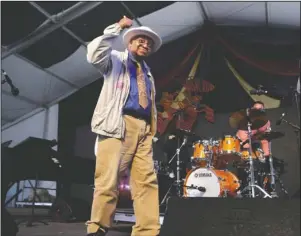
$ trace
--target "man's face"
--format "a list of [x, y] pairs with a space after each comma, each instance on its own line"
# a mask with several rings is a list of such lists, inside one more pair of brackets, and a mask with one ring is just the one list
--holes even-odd
[[262, 110], [264, 109], [264, 106], [261, 104], [257, 103], [253, 105], [254, 110], [255, 109]]
[[153, 46], [154, 43], [153, 43], [152, 39], [149, 38], [145, 36], [139, 36], [131, 40], [130, 44], [129, 42], [128, 50], [135, 56], [142, 57], [146, 57], [151, 53]]

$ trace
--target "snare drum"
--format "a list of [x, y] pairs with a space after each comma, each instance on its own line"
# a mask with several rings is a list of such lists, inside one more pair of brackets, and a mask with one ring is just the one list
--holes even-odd
[[[251, 155], [252, 159], [257, 159], [262, 162], [266, 161], [265, 160], [264, 154], [263, 150], [262, 150], [258, 148], [259, 149], [256, 149], [254, 153], [253, 151]], [[249, 158], [249, 152], [248, 150], [245, 150], [241, 151], [241, 159], [244, 160], [248, 160]]]
[[239, 154], [240, 150], [241, 150], [240, 145], [240, 140], [237, 138], [233, 136], [229, 135], [225, 135], [223, 139], [221, 141], [220, 139], [219, 153], [223, 155], [232, 154], [236, 155]]
[[[239, 189], [240, 185], [239, 178], [238, 180], [237, 176], [230, 172], [225, 170], [219, 170], [203, 168], [198, 168], [192, 170], [188, 173], [184, 182], [184, 197], [222, 197], [228, 194], [231, 196], [235, 196], [238, 189]], [[201, 187], [205, 189], [198, 189], [196, 188]]]

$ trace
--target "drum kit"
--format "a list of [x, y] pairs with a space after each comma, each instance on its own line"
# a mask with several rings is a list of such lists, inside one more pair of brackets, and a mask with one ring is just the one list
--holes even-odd
[[[235, 136], [229, 135], [225, 135], [221, 138], [217, 139], [211, 138], [207, 139], [203, 139], [189, 131], [181, 130], [176, 130], [176, 137], [180, 140], [175, 153], [165, 165], [161, 163], [156, 162], [156, 169], [159, 174], [169, 169], [170, 164], [176, 159], [176, 178], [167, 191], [160, 205], [165, 204], [167, 197], [171, 195], [172, 189], [175, 188], [177, 197], [221, 197], [225, 198], [229, 197], [234, 198], [270, 198], [279, 197], [276, 188], [276, 182], [280, 184], [282, 192], [287, 195], [288, 194], [284, 187], [279, 175], [283, 173], [284, 162], [272, 156], [271, 148], [271, 141], [275, 139], [283, 137], [284, 133], [270, 131], [253, 135], [251, 130], [256, 130], [264, 126], [268, 121], [265, 111], [252, 109], [248, 109], [233, 113], [229, 120], [230, 126], [235, 129], [246, 130], [249, 138], [244, 142]], [[192, 150], [192, 156], [190, 160], [191, 165], [191, 169], [186, 171], [186, 176], [181, 176], [181, 160], [180, 155], [181, 149], [185, 146]], [[254, 147], [260, 140], [267, 140], [270, 145], [270, 157], [265, 157], [263, 151], [259, 148]], [[247, 148], [243, 148], [244, 144], [249, 144]], [[190, 139], [194, 139], [191, 143]]]

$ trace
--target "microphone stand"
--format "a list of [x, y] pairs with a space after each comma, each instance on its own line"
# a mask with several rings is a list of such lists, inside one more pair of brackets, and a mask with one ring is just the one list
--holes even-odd
[[300, 158], [300, 142], [299, 138], [300, 140], [299, 136], [300, 132], [300, 128], [299, 126], [292, 123], [284, 119], [282, 119], [282, 123], [283, 122], [287, 124], [293, 128], [294, 128], [294, 131], [296, 135], [297, 140], [298, 150], [299, 155], [298, 155]]
[[6, 83], [10, 86], [12, 95], [14, 96], [18, 96], [20, 91], [19, 90], [19, 89], [14, 86], [12, 81], [5, 71], [2, 68], [1, 71], [4, 77], [4, 79], [1, 79], [1, 85], [5, 84]]
[[[283, 122], [287, 124], [293, 128], [294, 128], [294, 133], [295, 131], [296, 136], [298, 151], [298, 157], [296, 158], [300, 158], [300, 128], [299, 126], [292, 123], [284, 119], [282, 119], [282, 123]], [[298, 164], [297, 166], [299, 166]]]
[[[176, 156], [177, 157], [176, 166], [176, 180], [172, 183], [164, 197], [160, 205], [163, 205], [165, 202], [173, 186], [176, 186], [177, 192], [177, 196], [180, 197], [181, 197], [181, 183], [182, 181], [180, 175], [180, 152], [183, 147], [187, 142], [187, 138], [185, 135], [182, 143], [180, 146], [180, 140], [178, 136], [178, 149], [177, 147], [176, 152], [174, 155], [168, 163], [169, 166]], [[182, 113], [183, 113], [183, 110], [181, 110], [173, 114], [178, 116], [178, 122], [180, 122]]]

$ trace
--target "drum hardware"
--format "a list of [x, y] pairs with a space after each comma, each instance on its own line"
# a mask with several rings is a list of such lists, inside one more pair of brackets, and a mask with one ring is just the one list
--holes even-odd
[[187, 141], [187, 136], [184, 136], [183, 141], [181, 145], [179, 145], [180, 143], [179, 137], [178, 140], [178, 149], [177, 147], [176, 152], [174, 155], [168, 163], [168, 165], [170, 165], [174, 158], [177, 157], [176, 166], [176, 180], [172, 183], [164, 197], [160, 205], [163, 205], [165, 202], [173, 186], [175, 186], [177, 191], [177, 196], [180, 197], [182, 196], [181, 191], [181, 186], [183, 181], [180, 178], [180, 152], [182, 148], [186, 145]]
[[[254, 151], [252, 151], [251, 155], [254, 160], [258, 160], [262, 163], [265, 163], [265, 159], [263, 150], [259, 148], [258, 148]], [[247, 161], [248, 163], [250, 152], [249, 154], [249, 150], [243, 150], [240, 154], [240, 156], [243, 161]]]
[[187, 137], [185, 136], [181, 145], [181, 147], [179, 144], [180, 142], [178, 138], [178, 147], [175, 154], [168, 163], [168, 165], [170, 165], [174, 158], [177, 157], [176, 166], [176, 181], [175, 181], [177, 188], [177, 194], [180, 198], [181, 194], [180, 186], [182, 181], [180, 178], [180, 152], [183, 147], [184, 147], [187, 142]]
[[[281, 189], [281, 191], [287, 196], [289, 196], [288, 192], [285, 187], [279, 175], [279, 174], [276, 173], [276, 170], [274, 174], [275, 182], [275, 186], [278, 182]], [[261, 173], [258, 175], [263, 176], [264, 176], [263, 183], [262, 182], [263, 188], [265, 188], [266, 189], [269, 183], [269, 178], [267, 177], [271, 177], [271, 174], [269, 173]], [[277, 198], [279, 197], [277, 193], [276, 189], [274, 186], [274, 191], [270, 182], [270, 186], [272, 190], [270, 193], [270, 194], [272, 197], [273, 198]]]
[[276, 174], [275, 176], [276, 180], [279, 184], [282, 191], [284, 193], [288, 196], [289, 195], [287, 190], [286, 190], [284, 185], [280, 177], [278, 177], [280, 176]]
[[[256, 198], [255, 192], [255, 188], [256, 188], [264, 194], [264, 198], [268, 197], [271, 198], [273, 197], [270, 195], [262, 188], [256, 183], [255, 178], [254, 164], [252, 156], [252, 142], [251, 138], [252, 132], [252, 127], [257, 126], [261, 123], [260, 127], [256, 127], [259, 128], [266, 124], [268, 120], [264, 118], [263, 112], [261, 110], [259, 114], [261, 118], [260, 121], [265, 121], [263, 122], [256, 122], [256, 118], [252, 112], [254, 113], [258, 113], [257, 111], [249, 109], [246, 109], [244, 117], [240, 119], [240, 120], [244, 122], [247, 121], [247, 131], [249, 143], [249, 168], [248, 172], [249, 176], [249, 181], [248, 186], [247, 186], [240, 192], [242, 193], [248, 190], [249, 190], [250, 194], [248, 195], [252, 198]], [[253, 120], [256, 125], [252, 125], [252, 120]], [[242, 115], [241, 112], [240, 115]]]
[[201, 192], [206, 192], [206, 188], [201, 186], [193, 186], [195, 185], [185, 186], [186, 185], [182, 186], [188, 189], [195, 189]]
[[[297, 146], [297, 163], [299, 163], [299, 164], [296, 165], [297, 171], [298, 173], [300, 170], [299, 166], [300, 164], [299, 159], [300, 157], [300, 127], [297, 125], [290, 122], [285, 119], [284, 118], [286, 114], [284, 113], [280, 119], [280, 120], [276, 122], [276, 125], [279, 125], [283, 122], [287, 124], [293, 128], [296, 136]], [[297, 110], [299, 122], [300, 122], [300, 116], [299, 103], [296, 96], [296, 102], [296, 103], [298, 111]], [[288, 195], [288, 194], [284, 187], [281, 180], [279, 179], [281, 182], [279, 182], [282, 190], [284, 193]], [[296, 92], [295, 94], [297, 96], [299, 96]]]
[[191, 158], [191, 161], [192, 163], [195, 167], [212, 168], [214, 164], [213, 163], [213, 155], [216, 154], [217, 154], [217, 147], [219, 143], [220, 142], [211, 138], [208, 140], [197, 140], [199, 141], [193, 143], [193, 146], [192, 146], [194, 150], [193, 155]]
[[298, 153], [298, 158], [300, 158], [300, 127], [298, 125], [294, 124], [293, 123], [288, 121], [285, 119], [284, 118], [286, 114], [284, 112], [281, 117], [276, 123], [276, 125], [279, 125], [284, 122], [285, 123], [292, 127], [293, 129], [294, 127], [294, 133], [295, 131], [297, 141]]
[[154, 169], [156, 174], [159, 175], [163, 175], [167, 176], [172, 179], [175, 178], [175, 175], [172, 169], [168, 166], [162, 161], [154, 160]]
[[271, 193], [273, 197], [277, 197], [276, 190], [275, 178], [275, 174], [273, 160], [271, 145], [272, 145], [270, 140], [269, 144], [269, 148], [270, 152], [269, 159], [270, 170], [271, 180], [271, 185], [272, 191]]
[[225, 198], [228, 197], [230, 191], [227, 189], [225, 189], [223, 193], [223, 196], [221, 196]]
[[218, 180], [221, 181], [225, 181], [225, 178], [219, 177], [218, 176]]

